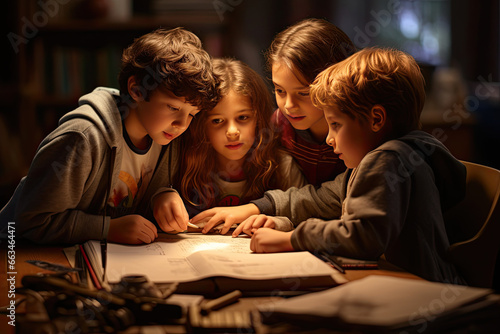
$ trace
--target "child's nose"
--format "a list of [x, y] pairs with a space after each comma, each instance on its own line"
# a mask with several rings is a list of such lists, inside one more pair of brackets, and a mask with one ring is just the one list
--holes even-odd
[[240, 133], [240, 132], [237, 127], [234, 124], [230, 124], [227, 129], [226, 134], [227, 137], [234, 140], [235, 139], [239, 137]]
[[172, 124], [174, 127], [179, 128], [183, 130], [187, 129], [188, 125], [189, 126], [191, 119], [189, 115], [185, 116], [187, 117], [180, 117], [175, 119], [172, 123]]
[[285, 106], [284, 104], [285, 109], [289, 110], [294, 108], [297, 107], [296, 101], [295, 100], [292, 94], [288, 94], [285, 99]]

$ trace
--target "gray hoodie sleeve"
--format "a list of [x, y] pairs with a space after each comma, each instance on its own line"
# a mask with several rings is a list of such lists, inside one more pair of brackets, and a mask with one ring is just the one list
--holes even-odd
[[103, 216], [98, 212], [92, 214], [86, 213], [80, 209], [82, 194], [86, 191], [88, 186], [97, 175], [96, 166], [101, 165], [107, 147], [90, 144], [94, 142], [79, 132], [68, 132], [59, 136], [51, 138], [42, 144], [33, 161], [28, 174], [23, 181], [23, 185], [19, 191], [16, 212], [16, 227], [18, 232], [25, 237], [38, 243], [77, 243], [93, 239], [101, 239], [103, 230], [107, 234], [109, 227], [109, 216], [104, 220], [106, 225], [103, 229]]
[[[344, 202], [344, 211], [340, 217], [332, 215], [326, 220], [311, 218], [300, 224], [294, 232], [291, 240], [293, 247], [297, 250], [322, 250], [329, 253], [358, 258], [377, 259], [385, 250], [391, 239], [397, 238], [404, 223], [411, 192], [411, 183], [408, 171], [404, 170], [404, 166], [396, 156], [390, 152], [372, 152], [362, 160], [351, 180], [344, 180], [351, 183], [349, 193]], [[325, 196], [321, 200], [326, 203], [330, 201], [337, 205], [337, 197], [329, 198]], [[394, 175], [402, 176], [388, 186], [389, 177]]]
[[324, 218], [339, 217], [341, 212], [342, 192], [342, 181], [346, 176], [345, 172], [337, 176], [335, 180], [323, 183], [321, 187], [317, 188], [309, 184], [299, 189], [294, 187], [291, 188], [286, 191], [276, 190], [267, 191], [263, 199], [254, 202], [259, 208], [266, 209], [263, 213], [288, 217], [292, 223], [296, 226], [310, 217]]

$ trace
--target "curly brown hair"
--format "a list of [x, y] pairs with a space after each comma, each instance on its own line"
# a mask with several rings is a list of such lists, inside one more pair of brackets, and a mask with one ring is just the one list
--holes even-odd
[[[249, 98], [251, 104], [257, 119], [255, 131], [256, 139], [251, 149], [247, 154], [243, 168], [247, 181], [244, 191], [243, 202], [262, 197], [265, 191], [274, 188], [277, 178], [278, 159], [277, 155], [278, 147], [277, 133], [270, 121], [273, 111], [273, 107], [271, 95], [262, 77], [252, 69], [241, 61], [230, 59], [214, 59], [214, 72], [221, 78], [221, 93], [224, 98], [231, 90], [238, 94]], [[207, 137], [205, 129], [208, 115], [205, 113], [195, 119], [189, 129], [181, 170], [183, 174], [180, 188], [182, 196], [186, 201], [203, 209], [214, 206], [219, 192], [215, 178], [217, 174], [216, 161], [216, 153]]]
[[135, 76], [144, 97], [147, 101], [150, 94], [158, 88], [166, 89], [179, 97], [184, 97], [188, 103], [202, 110], [210, 110], [215, 106], [220, 98], [219, 86], [220, 82], [218, 78], [214, 73], [210, 56], [202, 47], [201, 40], [194, 34], [180, 27], [171, 30], [159, 29], [138, 38], [123, 52], [121, 70], [119, 74], [119, 84], [122, 97], [124, 101], [130, 100], [127, 84], [130, 77]]

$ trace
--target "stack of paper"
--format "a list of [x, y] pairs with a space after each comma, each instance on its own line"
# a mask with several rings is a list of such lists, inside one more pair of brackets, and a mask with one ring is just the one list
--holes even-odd
[[296, 297], [270, 304], [263, 305], [259, 307], [262, 317], [262, 321], [267, 324], [286, 322], [301, 325], [350, 330], [373, 331], [381, 331], [386, 332], [405, 329], [407, 333], [414, 332], [424, 333], [433, 332], [438, 333], [461, 324], [466, 319], [468, 321], [481, 319], [492, 320], [492, 314], [500, 314], [500, 301], [497, 295], [492, 295], [492, 290], [479, 288], [475, 288], [417, 280], [373, 275], [359, 280], [350, 282], [341, 286], [318, 292]]

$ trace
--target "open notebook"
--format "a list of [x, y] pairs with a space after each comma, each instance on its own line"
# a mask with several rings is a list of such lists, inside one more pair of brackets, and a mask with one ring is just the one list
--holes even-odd
[[[108, 255], [106, 272], [108, 284], [118, 283], [124, 275], [145, 275], [152, 281], [158, 283], [178, 282], [186, 286], [193, 286], [192, 282], [198, 282], [197, 287], [203, 286], [202, 290], [216, 289], [220, 291], [230, 291], [234, 289], [241, 289], [247, 291], [271, 291], [275, 289], [288, 290], [301, 290], [309, 288], [331, 287], [346, 282], [345, 278], [337, 271], [308, 252], [293, 252], [266, 254], [255, 254], [250, 251], [250, 238], [246, 237], [233, 238], [225, 235], [204, 235], [200, 233], [182, 233], [174, 235], [162, 234], [158, 241], [151, 244], [134, 246], [108, 243], [107, 253]], [[101, 253], [99, 241], [89, 241], [84, 244], [84, 248], [95, 272], [97, 277], [102, 277]], [[212, 287], [206, 284], [202, 284], [203, 280], [216, 286]]]

